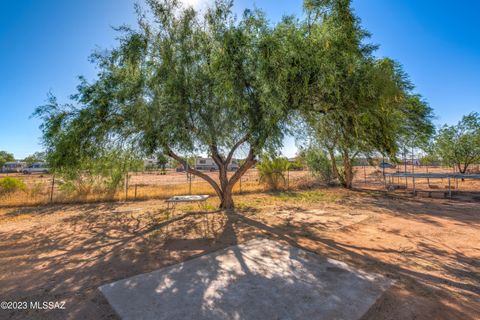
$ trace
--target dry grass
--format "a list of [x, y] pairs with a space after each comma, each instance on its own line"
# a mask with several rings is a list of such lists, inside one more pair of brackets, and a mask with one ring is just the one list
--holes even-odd
[[[0, 198], [0, 206], [8, 207], [42, 205], [52, 203], [70, 204], [79, 203], [90, 203], [110, 201], [162, 199], [177, 195], [194, 194], [216, 195], [210, 184], [198, 178], [189, 183], [184, 173], [170, 172], [166, 175], [147, 173], [132, 173], [129, 178], [128, 191], [123, 188], [114, 193], [95, 191], [80, 193], [67, 192], [58, 187], [58, 180], [53, 185], [53, 196], [52, 192], [53, 177], [48, 175], [37, 176], [13, 175], [26, 183], [27, 189], [8, 194]], [[251, 170], [233, 187], [234, 194], [261, 192], [266, 191], [266, 186], [259, 182], [257, 170]], [[305, 188], [311, 186], [314, 182], [307, 171], [290, 172], [288, 188], [292, 190]], [[216, 180], [217, 172], [207, 173]]]
[[[52, 185], [52, 177], [48, 175], [36, 176], [14, 175], [26, 183], [27, 189], [0, 197], [0, 206], [8, 207], [41, 205], [51, 203], [87, 203], [111, 201], [163, 199], [176, 195], [193, 194], [202, 194], [215, 195], [214, 191], [208, 183], [198, 178], [194, 179], [189, 184], [185, 174], [169, 171], [166, 176], [154, 173], [131, 173], [128, 190], [122, 189], [113, 194], [105, 192], [93, 192], [82, 194], [69, 193], [62, 190], [55, 184], [53, 190], [53, 195], [51, 199]], [[371, 167], [355, 167], [355, 174], [354, 187], [362, 189], [380, 190], [385, 188], [381, 169]], [[236, 194], [263, 192], [268, 191], [266, 186], [259, 182], [257, 171], [252, 169], [248, 171], [232, 191]], [[302, 190], [310, 188], [317, 183], [309, 171], [294, 171], [289, 173], [288, 190]], [[416, 191], [424, 190], [436, 192], [440, 195], [448, 186], [448, 179], [437, 179], [428, 181], [427, 179], [416, 179]], [[458, 190], [462, 192], [480, 192], [480, 180], [451, 181], [452, 190]], [[396, 178], [394, 183], [400, 186], [407, 185], [411, 190], [412, 184], [412, 179]], [[451, 168], [429, 168], [428, 172], [433, 173], [446, 172], [452, 172]], [[427, 172], [427, 167], [416, 167], [414, 172]], [[404, 169], [400, 168], [386, 170], [386, 172], [393, 172]], [[209, 173], [212, 178], [217, 179], [217, 172]], [[471, 170], [477, 170], [475, 165]], [[411, 171], [411, 166], [406, 168]]]

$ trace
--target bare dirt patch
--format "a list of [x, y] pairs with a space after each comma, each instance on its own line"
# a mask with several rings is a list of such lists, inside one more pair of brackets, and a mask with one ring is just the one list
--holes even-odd
[[180, 206], [172, 219], [166, 220], [165, 203], [159, 199], [140, 202], [72, 205], [61, 205], [33, 208], [3, 208], [0, 215], [0, 296], [7, 301], [66, 301], [66, 310], [0, 310], [0, 319], [116, 319], [117, 317], [97, 288], [101, 285], [157, 269], [260, 236], [277, 240], [338, 260], [365, 271], [378, 273], [395, 280], [395, 284], [367, 313], [362, 319], [480, 319], [480, 210], [478, 202], [464, 202], [439, 199], [404, 198], [388, 196], [382, 193], [346, 191], [334, 188], [278, 194], [250, 194], [236, 197], [238, 210], [229, 214], [215, 211], [216, 199], [211, 200], [209, 213], [199, 212], [194, 207]]

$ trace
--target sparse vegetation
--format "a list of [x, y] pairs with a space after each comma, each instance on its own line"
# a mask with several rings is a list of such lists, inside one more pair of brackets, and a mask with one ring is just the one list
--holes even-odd
[[286, 186], [287, 180], [286, 173], [289, 169], [290, 164], [287, 159], [283, 157], [270, 156], [264, 156], [261, 160], [256, 167], [259, 173], [259, 177], [260, 181], [268, 186], [271, 190], [276, 191]]
[[330, 160], [327, 155], [325, 151], [319, 148], [315, 148], [311, 146], [306, 150], [303, 151], [304, 156], [307, 166], [317, 179], [324, 183], [328, 184], [332, 183], [335, 177]]
[[28, 166], [36, 162], [45, 162], [47, 157], [45, 152], [36, 152], [28, 156], [24, 159], [23, 160], [26, 164]]
[[15, 160], [14, 155], [6, 151], [0, 151], [0, 169], [6, 162], [10, 162]]
[[93, 193], [105, 193], [110, 197], [114, 197], [119, 188], [123, 186], [128, 172], [142, 169], [144, 163], [140, 160], [135, 158], [130, 152], [119, 149], [112, 150], [103, 152], [101, 155], [91, 159], [86, 159], [74, 167], [66, 166], [56, 169], [55, 174], [60, 178], [59, 182], [60, 189], [73, 196], [84, 198]]
[[18, 191], [25, 191], [26, 187], [25, 183], [21, 180], [17, 178], [11, 177], [6, 177], [1, 179], [0, 180], [0, 196], [2, 195], [6, 195], [11, 194]]
[[435, 139], [434, 145], [434, 149], [437, 155], [442, 159], [445, 164], [456, 166], [459, 172], [466, 173], [469, 166], [480, 161], [480, 114], [475, 112], [468, 115], [464, 116], [458, 124], [451, 126], [444, 125], [439, 131]]

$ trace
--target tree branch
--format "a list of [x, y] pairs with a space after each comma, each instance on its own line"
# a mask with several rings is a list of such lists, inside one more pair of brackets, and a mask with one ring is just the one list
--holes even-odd
[[214, 161], [217, 165], [219, 169], [219, 177], [221, 189], [224, 190], [228, 184], [227, 172], [227, 168], [228, 164], [225, 164], [225, 163], [220, 154], [217, 147], [216, 143], [212, 143], [209, 147], [210, 147], [211, 154]]
[[250, 134], [247, 134], [242, 138], [233, 146], [226, 159], [226, 162], [227, 166], [229, 165], [231, 161], [235, 151], [244, 143], [248, 141], [249, 135]]
[[220, 154], [217, 146], [216, 143], [211, 143], [209, 147], [210, 147], [211, 154], [213, 159], [219, 167], [220, 167], [225, 164], [225, 162], [221, 156]]
[[193, 169], [189, 166], [186, 160], [181, 157], [177, 155], [169, 148], [165, 148], [166, 150], [166, 154], [184, 165], [186, 171], [199, 177], [203, 179], [209, 183], [213, 188], [219, 197], [222, 198], [223, 194], [222, 190], [220, 188], [216, 182], [216, 181], [206, 174], [199, 171], [200, 170]]
[[245, 161], [230, 179], [228, 184], [229, 188], [233, 188], [233, 187], [238, 180], [243, 176], [245, 172], [253, 166], [256, 162], [255, 158], [255, 154], [253, 150], [253, 147], [250, 147], [249, 153]]

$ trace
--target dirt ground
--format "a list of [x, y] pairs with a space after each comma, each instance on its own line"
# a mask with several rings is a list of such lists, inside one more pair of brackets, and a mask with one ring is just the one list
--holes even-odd
[[172, 217], [167, 218], [164, 201], [155, 200], [121, 203], [105, 203], [0, 209], [0, 298], [7, 301], [65, 301], [65, 310], [0, 310], [0, 319], [118, 319], [97, 288], [101, 285], [138, 274], [148, 272], [234, 244], [258, 237], [265, 237], [283, 242], [339, 260], [366, 271], [379, 273], [395, 280], [395, 284], [372, 306], [363, 319], [480, 319], [480, 202], [408, 197], [376, 191], [347, 191], [336, 188], [287, 193], [236, 195], [237, 211], [228, 213], [216, 211], [217, 199], [212, 199], [204, 209], [193, 206], [179, 206]]

